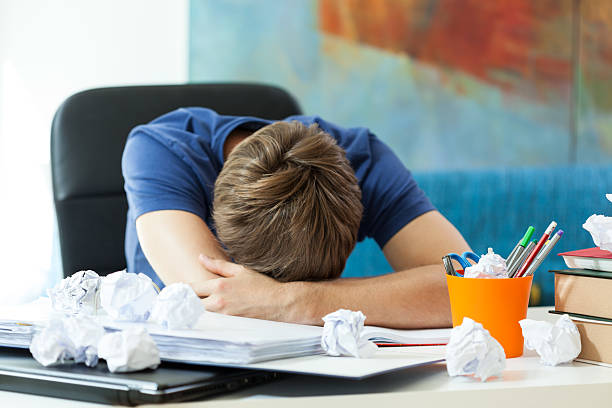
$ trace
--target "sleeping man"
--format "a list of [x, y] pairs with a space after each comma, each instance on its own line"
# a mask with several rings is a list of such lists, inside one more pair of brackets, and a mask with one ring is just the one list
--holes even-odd
[[[127, 271], [147, 273], [160, 287], [175, 282], [188, 282], [201, 298], [207, 310], [235, 315], [306, 324], [322, 324], [322, 316], [341, 308], [363, 311], [371, 325], [401, 328], [428, 328], [451, 326], [450, 308], [441, 257], [450, 252], [462, 252], [470, 249], [458, 230], [438, 212], [394, 153], [366, 128], [343, 128], [315, 116], [295, 116], [276, 122], [253, 117], [224, 116], [205, 108], [181, 108], [135, 129], [130, 133], [123, 155], [122, 166], [129, 206], [126, 240]], [[395, 272], [371, 278], [340, 278], [347, 259], [357, 242], [369, 236], [377, 242]]]

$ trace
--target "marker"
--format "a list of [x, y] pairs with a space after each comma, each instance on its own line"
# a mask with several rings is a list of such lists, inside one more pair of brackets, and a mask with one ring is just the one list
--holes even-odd
[[514, 262], [510, 269], [508, 269], [508, 278], [518, 277], [517, 272], [521, 267], [526, 259], [530, 256], [537, 244], [537, 240], [532, 240], [527, 246], [520, 256]]
[[527, 269], [531, 264], [544, 245], [544, 244], [548, 239], [557, 225], [556, 221], [552, 221], [538, 242], [533, 252], [529, 256], [516, 274], [516, 277], [522, 277]]
[[507, 267], [508, 271], [513, 270], [516, 264], [523, 255], [525, 251], [525, 248], [521, 246], [519, 246], [519, 248], [513, 259], [509, 262], [507, 262]]
[[534, 226], [529, 226], [526, 232], [521, 240], [517, 244], [509, 255], [506, 260], [506, 265], [510, 266], [517, 256], [520, 256], [529, 242], [534, 231]]
[[516, 272], [528, 255], [529, 254], [525, 252], [528, 246], [528, 242], [531, 237], [533, 230], [532, 230], [527, 241], [523, 242], [523, 239], [519, 244], [519, 249], [517, 253], [510, 263], [507, 263], [507, 270], [509, 271]]
[[534, 273], [551, 251], [552, 249], [559, 240], [563, 234], [563, 230], [559, 230], [554, 236], [540, 252], [535, 258], [531, 266], [525, 272], [524, 276], [530, 276], [534, 274]]

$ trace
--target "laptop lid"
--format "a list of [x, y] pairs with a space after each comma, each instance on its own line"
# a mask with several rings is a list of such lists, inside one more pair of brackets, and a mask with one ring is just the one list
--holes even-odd
[[0, 348], [0, 386], [1, 390], [112, 404], [133, 405], [151, 403], [192, 400], [232, 391], [249, 386], [269, 381], [278, 377], [277, 373], [218, 367], [202, 367], [171, 363], [163, 363], [157, 370], [149, 370], [133, 373], [110, 373], [103, 359], [96, 367], [91, 368], [81, 364], [43, 367], [32, 358], [28, 350]]

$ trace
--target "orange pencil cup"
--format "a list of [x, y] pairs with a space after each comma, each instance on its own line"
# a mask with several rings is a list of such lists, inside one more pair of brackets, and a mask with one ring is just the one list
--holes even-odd
[[503, 347], [507, 358], [520, 357], [523, 353], [523, 347], [524, 341], [521, 328], [518, 322], [526, 317], [532, 281], [532, 276], [517, 278], [493, 279], [466, 278], [455, 276], [446, 275], [452, 313], [453, 327], [461, 325], [464, 317], [468, 317], [481, 324]]

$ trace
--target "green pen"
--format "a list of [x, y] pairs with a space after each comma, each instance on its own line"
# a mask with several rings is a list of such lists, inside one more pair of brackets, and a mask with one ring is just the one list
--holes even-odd
[[526, 232], [521, 240], [517, 244], [506, 260], [506, 264], [509, 271], [510, 269], [511, 265], [519, 258], [525, 249], [535, 230], [533, 226], [529, 226]]

